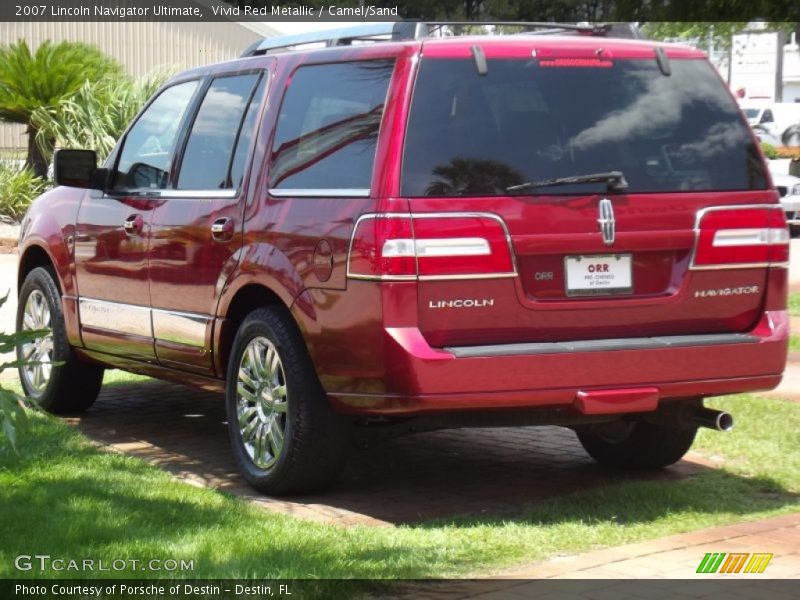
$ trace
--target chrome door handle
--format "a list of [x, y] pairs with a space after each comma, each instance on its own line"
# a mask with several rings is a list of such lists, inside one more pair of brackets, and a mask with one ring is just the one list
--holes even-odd
[[214, 221], [211, 227], [212, 238], [217, 241], [228, 241], [233, 238], [234, 228], [234, 223], [232, 219], [228, 217], [220, 218]]
[[141, 233], [143, 226], [143, 219], [141, 215], [130, 215], [125, 221], [123, 225], [125, 231], [127, 235], [132, 235]]

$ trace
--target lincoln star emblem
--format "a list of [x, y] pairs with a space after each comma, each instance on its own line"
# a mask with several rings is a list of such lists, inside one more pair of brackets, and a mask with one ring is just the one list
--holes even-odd
[[598, 207], [599, 216], [597, 220], [605, 245], [609, 246], [614, 244], [615, 240], [615, 230], [616, 222], [612, 202], [606, 198], [600, 200]]

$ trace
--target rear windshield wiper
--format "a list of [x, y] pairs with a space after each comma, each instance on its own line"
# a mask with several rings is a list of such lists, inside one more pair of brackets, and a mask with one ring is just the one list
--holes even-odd
[[507, 187], [506, 191], [510, 192], [536, 188], [588, 183], [603, 182], [607, 183], [607, 187], [608, 191], [623, 191], [628, 189], [628, 183], [621, 171], [611, 171], [600, 173], [590, 174], [536, 181], [531, 181], [520, 184]]

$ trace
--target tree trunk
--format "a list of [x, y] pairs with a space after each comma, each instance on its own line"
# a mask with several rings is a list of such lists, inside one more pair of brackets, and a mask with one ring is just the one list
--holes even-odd
[[54, 147], [54, 141], [48, 139], [44, 142], [48, 151], [46, 155], [40, 147], [36, 139], [38, 132], [37, 128], [30, 124], [27, 126], [28, 144], [28, 152], [25, 166], [31, 169], [35, 174], [43, 179], [47, 179], [49, 164], [48, 155], [52, 155], [52, 150]]

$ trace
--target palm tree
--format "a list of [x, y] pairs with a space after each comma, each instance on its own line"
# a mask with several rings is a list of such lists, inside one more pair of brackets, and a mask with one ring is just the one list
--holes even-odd
[[512, 167], [499, 161], [454, 157], [449, 164], [436, 165], [433, 169], [433, 174], [439, 178], [431, 181], [426, 189], [426, 194], [434, 196], [505, 194], [509, 186], [521, 184], [524, 180], [523, 176]]
[[37, 139], [38, 129], [31, 117], [35, 110], [42, 107], [55, 107], [79, 91], [86, 81], [97, 81], [109, 76], [116, 76], [123, 70], [118, 62], [102, 53], [97, 47], [81, 43], [67, 42], [53, 43], [45, 40], [33, 54], [24, 40], [0, 47], [0, 120], [26, 125], [28, 140], [27, 164], [39, 177], [46, 177], [54, 142], [53, 138]]

